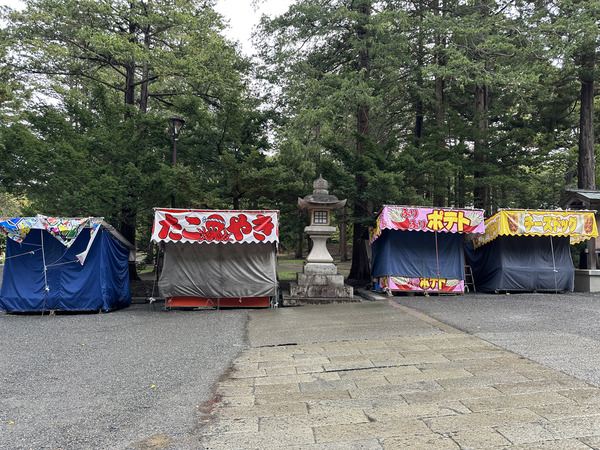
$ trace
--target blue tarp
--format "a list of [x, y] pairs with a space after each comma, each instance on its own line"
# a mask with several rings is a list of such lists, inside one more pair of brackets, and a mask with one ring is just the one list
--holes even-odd
[[439, 277], [450, 279], [464, 279], [464, 267], [462, 235], [457, 233], [442, 233], [415, 231], [383, 230], [381, 235], [372, 244], [372, 276], [376, 278], [386, 276], [437, 278], [439, 269]]
[[[90, 228], [83, 229], [69, 249], [45, 230], [32, 229], [21, 244], [7, 238], [6, 258], [2, 284], [0, 291], [0, 309], [11, 312], [55, 310], [72, 311], [101, 310], [114, 310], [129, 306], [131, 302], [128, 268], [129, 250], [101, 226], [82, 266], [75, 256], [85, 251], [90, 239]], [[46, 277], [44, 273], [44, 264], [47, 268]]]
[[486, 292], [513, 291], [574, 291], [574, 268], [570, 251], [570, 237], [530, 236], [500, 236], [488, 243], [474, 250], [472, 241], [465, 245], [465, 254], [467, 262], [472, 268], [475, 287], [477, 291]]

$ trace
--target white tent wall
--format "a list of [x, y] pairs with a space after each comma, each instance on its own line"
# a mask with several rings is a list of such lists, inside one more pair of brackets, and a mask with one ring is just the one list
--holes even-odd
[[163, 268], [158, 285], [162, 297], [193, 296], [212, 298], [228, 298], [276, 296], [278, 287], [275, 244], [255, 243], [235, 244], [221, 244], [175, 243], [165, 243]]

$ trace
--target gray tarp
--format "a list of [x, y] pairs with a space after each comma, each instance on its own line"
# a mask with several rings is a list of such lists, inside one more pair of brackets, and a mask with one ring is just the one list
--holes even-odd
[[211, 298], [230, 298], [275, 296], [277, 292], [277, 272], [275, 244], [260, 243], [228, 244], [166, 243], [163, 269], [158, 285], [162, 297], [185, 296], [195, 296]]
[[500, 236], [488, 243], [474, 250], [472, 241], [465, 245], [465, 251], [466, 263], [472, 266], [475, 286], [477, 291], [484, 292], [517, 291], [574, 291], [574, 268], [570, 252], [570, 246], [569, 237], [531, 236]]

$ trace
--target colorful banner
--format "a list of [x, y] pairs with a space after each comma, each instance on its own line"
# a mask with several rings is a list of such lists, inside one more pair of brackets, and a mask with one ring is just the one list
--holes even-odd
[[387, 291], [391, 292], [396, 291], [410, 291], [433, 292], [464, 293], [464, 280], [437, 278], [409, 277], [385, 276], [376, 279], [376, 287], [378, 291]]
[[162, 242], [203, 243], [278, 243], [278, 211], [232, 211], [196, 210], [156, 209], [152, 237], [152, 241], [156, 243]]
[[[96, 230], [100, 225], [103, 219], [91, 218], [59, 218], [47, 217], [38, 215], [36, 218], [38, 224], [67, 247], [70, 247], [79, 235], [82, 230], [87, 227], [92, 228], [92, 232]], [[35, 226], [37, 229], [39, 226]]]
[[497, 213], [485, 221], [485, 234], [476, 237], [473, 242], [475, 248], [482, 246], [501, 235], [524, 236], [569, 236], [571, 245], [598, 236], [597, 226], [594, 212], [586, 211], [555, 211], [533, 210], [504, 210]]
[[19, 217], [17, 218], [8, 218], [0, 219], [0, 231], [10, 239], [16, 242], [21, 243], [25, 238], [33, 226], [36, 222], [36, 217]]
[[99, 229], [103, 220], [102, 218], [57, 218], [38, 215], [34, 217], [24, 217], [8, 219], [0, 219], [0, 232], [4, 233], [7, 237], [19, 243], [23, 241], [31, 229], [36, 229], [45, 230], [62, 243], [65, 247], [69, 248], [77, 238], [84, 228], [91, 228], [90, 239], [86, 250], [76, 256], [79, 262], [83, 265], [88, 252]]
[[444, 232], [472, 234], [484, 234], [484, 219], [483, 210], [464, 210], [424, 207], [385, 206], [377, 219], [376, 227], [371, 233], [371, 243], [379, 237], [384, 229], [411, 231], [421, 231]]
[[47, 231], [64, 245], [69, 248], [79, 235], [82, 229], [87, 227], [92, 228], [94, 232], [102, 223], [103, 218], [57, 218], [38, 215], [34, 217], [24, 217], [8, 219], [0, 219], [0, 231], [16, 242], [22, 242], [31, 229], [43, 229]]

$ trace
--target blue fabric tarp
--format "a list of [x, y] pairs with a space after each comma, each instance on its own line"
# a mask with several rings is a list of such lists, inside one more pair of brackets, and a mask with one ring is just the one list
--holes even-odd
[[372, 277], [391, 276], [437, 278], [439, 269], [439, 277], [450, 279], [464, 279], [464, 265], [462, 235], [455, 233], [442, 233], [393, 230], [383, 230], [382, 234], [372, 244]]
[[475, 287], [477, 291], [486, 292], [513, 291], [574, 291], [574, 268], [570, 251], [570, 242], [569, 237], [531, 236], [500, 236], [488, 243], [474, 250], [472, 241], [465, 245], [465, 254], [467, 262], [472, 268]]
[[[0, 295], [0, 309], [11, 312], [55, 310], [72, 311], [101, 310], [112, 310], [128, 307], [131, 303], [131, 298], [128, 271], [129, 250], [121, 243], [115, 239], [103, 228], [99, 229], [83, 265], [78, 262], [76, 255], [85, 251], [90, 239], [90, 229], [84, 229], [69, 248], [65, 246], [45, 230], [32, 229], [21, 244], [7, 238], [6, 259]], [[47, 268], [46, 277], [44, 273], [44, 261]]]

